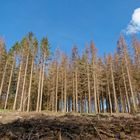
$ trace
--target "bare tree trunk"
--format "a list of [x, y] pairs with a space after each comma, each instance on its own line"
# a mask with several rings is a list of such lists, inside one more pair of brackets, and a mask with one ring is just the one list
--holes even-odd
[[101, 99], [102, 105], [102, 112], [105, 113], [104, 104], [104, 100], [103, 91], [101, 91], [101, 95], [102, 101]]
[[74, 74], [73, 75], [73, 110], [75, 113], [75, 85]]
[[95, 67], [93, 65], [93, 72], [94, 86], [94, 100], [95, 114], [99, 113], [98, 112], [97, 105], [97, 92], [96, 85], [96, 81], [95, 68], [94, 70]]
[[33, 74], [34, 60], [34, 56], [32, 59], [31, 70], [30, 79], [29, 88], [28, 95], [27, 108], [27, 112], [29, 112], [30, 108], [30, 101], [31, 93], [32, 79]]
[[122, 71], [123, 81], [125, 89], [126, 98], [127, 102], [128, 112], [129, 114], [131, 112], [130, 103], [129, 99], [128, 94], [126, 83], [125, 77], [124, 74], [123, 68], [122, 66]]
[[24, 94], [25, 90], [25, 85], [27, 72], [28, 64], [29, 52], [26, 59], [26, 63], [25, 70], [23, 83], [22, 90], [21, 98], [19, 111], [22, 111], [23, 107], [23, 102], [24, 96], [25, 92]]
[[6, 71], [8, 63], [8, 59], [7, 57], [6, 63], [4, 68], [3, 77], [2, 75], [2, 80], [0, 88], [0, 97], [2, 94], [2, 90], [3, 86], [6, 73]]
[[66, 69], [65, 67], [65, 71], [64, 78], [65, 76], [64, 80], [65, 78], [64, 87], [64, 112], [68, 112], [66, 111], [67, 105], [67, 80], [66, 73]]
[[[58, 100], [57, 102], [58, 98], [57, 95], [58, 97], [58, 65], [56, 64], [57, 65], [56, 68], [56, 84], [55, 97], [55, 112], [57, 112], [57, 108]], [[64, 104], [64, 106], [65, 106], [65, 105]]]
[[28, 98], [27, 93], [25, 88], [23, 99], [23, 101], [22, 105], [23, 103], [22, 107], [23, 105], [22, 110], [24, 113], [25, 109], [26, 107], [27, 109], [27, 104], [26, 103]]
[[117, 102], [116, 91], [115, 87], [114, 78], [112, 66], [112, 61], [110, 65], [111, 75], [112, 83], [113, 89], [114, 101], [115, 105], [114, 108], [116, 113], [118, 113], [118, 106]]
[[37, 102], [36, 111], [37, 113], [39, 110], [39, 104], [40, 100], [39, 102], [40, 98], [40, 89], [41, 87], [40, 88], [41, 84], [42, 71], [42, 65], [40, 66], [39, 77], [38, 90]]
[[109, 98], [110, 111], [110, 112], [112, 116], [112, 103], [111, 99], [110, 88], [108, 78], [107, 79], [107, 86]]
[[89, 69], [89, 65], [87, 63], [87, 72], [88, 86], [88, 112], [91, 113], [91, 96], [90, 83], [90, 76]]
[[[42, 108], [42, 103], [43, 91], [44, 79], [44, 75], [45, 71], [44, 73], [45, 69], [45, 62], [43, 62], [43, 71], [42, 75], [41, 88], [40, 101], [39, 111], [41, 112]], [[45, 61], [45, 54], [44, 57], [43, 61]]]
[[128, 65], [127, 59], [125, 54], [124, 53], [125, 64], [127, 72], [128, 79], [131, 93], [133, 105], [134, 107], [134, 111], [137, 111], [136, 103], [135, 102], [135, 98], [132, 85], [130, 74], [129, 70]]
[[124, 109], [123, 102], [122, 94], [120, 84], [119, 85], [120, 98], [121, 107], [122, 109], [121, 108], [122, 113], [124, 113]]
[[9, 95], [10, 88], [12, 79], [13, 72], [14, 68], [14, 65], [15, 63], [13, 59], [12, 67], [9, 80], [8, 88], [7, 92], [6, 97], [4, 108], [5, 110], [7, 106], [7, 103]]
[[76, 105], [76, 112], [78, 112], [78, 84], [77, 71], [77, 67], [76, 65], [75, 76], [75, 89], [76, 87], [75, 91], [76, 97], [75, 96], [76, 99], [76, 103], [75, 101]]
[[[98, 93], [97, 98], [97, 106], [98, 104], [97, 108], [99, 115], [101, 111], [100, 106], [100, 95]], [[94, 105], [94, 110], [95, 108], [95, 107]], [[95, 105], [95, 103], [93, 104]], [[94, 102], [95, 102], [95, 101], [94, 100]], [[96, 112], [95, 111], [95, 113], [96, 113]]]
[[52, 103], [52, 112], [55, 112], [55, 85], [56, 79], [54, 75], [53, 80], [53, 88], [52, 101], [51, 105]]
[[23, 62], [22, 58], [23, 60], [23, 54], [22, 54], [20, 66], [19, 71], [18, 80], [16, 90], [15, 98], [13, 108], [13, 110], [16, 110], [17, 97], [18, 95], [19, 87], [21, 75], [21, 70]]
[[64, 99], [63, 94], [64, 94], [63, 89], [63, 72], [62, 75], [62, 81], [61, 94], [61, 110], [62, 112], [64, 108], [63, 105], [64, 107], [64, 102], [63, 97]]
[[[96, 93], [97, 105], [97, 111], [99, 115], [101, 111], [100, 104], [100, 95], [99, 91], [97, 95]], [[94, 103], [94, 111], [96, 114], [95, 109], [95, 100]], [[96, 86], [97, 91], [98, 91], [99, 85]]]

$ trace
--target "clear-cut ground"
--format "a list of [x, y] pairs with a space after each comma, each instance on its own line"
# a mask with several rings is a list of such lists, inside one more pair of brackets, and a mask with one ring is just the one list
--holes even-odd
[[4, 113], [0, 113], [0, 140], [140, 140], [140, 115], [138, 114], [133, 115], [125, 114], [121, 114], [117, 115], [115, 114], [111, 115], [107, 114], [94, 115], [90, 114], [89, 115], [83, 114], [67, 113], [69, 114], [49, 113], [44, 112], [42, 113], [29, 113], [9, 112], [2, 112]]

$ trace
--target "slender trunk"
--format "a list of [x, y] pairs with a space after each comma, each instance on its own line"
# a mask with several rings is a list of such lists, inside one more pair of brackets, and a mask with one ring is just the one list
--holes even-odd
[[[56, 68], [56, 84], [55, 97], [55, 112], [57, 112], [57, 106], [58, 100], [57, 102], [58, 98], [57, 95], [58, 97], [58, 65], [56, 64], [57, 65]], [[65, 106], [65, 105], [64, 104], [64, 106]]]
[[61, 110], [62, 112], [64, 108], [63, 107], [64, 103], [63, 96], [64, 92], [63, 91], [63, 72], [62, 74], [62, 81], [61, 94]]
[[73, 75], [73, 110], [75, 113], [75, 84], [74, 77], [74, 73]]
[[[97, 103], [97, 93], [96, 84], [96, 80], [95, 67], [93, 62], [93, 73], [94, 87], [94, 100], [95, 114], [99, 113], [98, 112]], [[100, 105], [100, 104], [99, 103], [99, 105]], [[99, 106], [99, 108], [100, 108], [100, 107]]]
[[84, 112], [87, 113], [88, 113], [88, 110], [87, 99], [88, 101], [87, 97], [86, 92], [84, 92]]
[[21, 98], [19, 111], [22, 111], [23, 107], [23, 104], [24, 100], [23, 102], [24, 98], [24, 93], [25, 95], [24, 91], [25, 93], [25, 87], [26, 77], [27, 73], [28, 63], [29, 54], [28, 54], [26, 59], [26, 63], [25, 70], [23, 83], [22, 90]]
[[64, 87], [64, 112], [68, 112], [66, 110], [67, 104], [66, 106], [67, 102], [67, 80], [66, 73], [66, 69], [65, 67], [65, 71], [64, 78], [65, 76], [64, 80], [65, 78]]
[[88, 112], [91, 113], [91, 96], [90, 83], [90, 76], [89, 69], [89, 65], [87, 63], [87, 72], [88, 86], [88, 110], [89, 108]]
[[31, 70], [30, 79], [29, 88], [28, 95], [27, 108], [27, 112], [29, 112], [30, 108], [30, 101], [31, 93], [32, 79], [33, 74], [34, 60], [34, 55], [32, 59]]
[[44, 54], [43, 65], [43, 70], [42, 74], [41, 87], [40, 100], [40, 102], [39, 111], [43, 110], [42, 109], [42, 101], [43, 93], [44, 79], [44, 75], [45, 71], [44, 73], [45, 69], [45, 56]]
[[56, 81], [56, 79], [54, 75], [53, 78], [53, 93], [52, 91], [53, 95], [52, 93], [52, 99], [51, 97], [52, 101], [51, 103], [52, 105], [52, 112], [55, 112], [55, 84], [54, 84]]
[[[97, 98], [97, 106], [98, 104], [97, 109], [98, 113], [100, 114], [101, 111], [100, 106], [100, 95], [98, 93]], [[95, 105], [94, 108], [95, 110]], [[94, 100], [94, 102], [95, 102], [95, 101]], [[95, 113], [96, 113], [96, 112], [95, 111]]]
[[[109, 100], [108, 96], [106, 96], [106, 112], [108, 113], [109, 112], [110, 114], [110, 109]], [[106, 93], [108, 93], [107, 90]]]
[[23, 99], [23, 104], [22, 102], [23, 105], [22, 110], [24, 113], [25, 109], [26, 107], [27, 109], [27, 104], [26, 103], [28, 98], [27, 93], [25, 88]]
[[120, 97], [121, 111], [123, 113], [124, 113], [124, 109], [123, 100], [121, 88], [119, 83], [119, 87]]
[[112, 103], [111, 99], [110, 88], [108, 78], [107, 79], [107, 87], [109, 99], [110, 112], [112, 116]]
[[134, 107], [134, 111], [137, 111], [136, 103], [135, 102], [135, 98], [132, 85], [130, 74], [129, 70], [128, 65], [127, 59], [125, 54], [124, 53], [125, 64], [128, 78], [130, 89], [131, 94], [132, 98], [133, 105]]
[[23, 63], [23, 59], [22, 61], [23, 57], [23, 54], [22, 54], [20, 66], [19, 71], [18, 80], [16, 89], [15, 100], [14, 101], [13, 110], [16, 110], [17, 97], [18, 95], [19, 87], [21, 75], [21, 70]]
[[75, 96], [76, 99], [76, 103], [75, 101], [76, 105], [76, 112], [78, 112], [78, 82], [77, 71], [77, 67], [76, 65], [75, 76], [75, 91], [76, 97]]
[[111, 75], [112, 83], [113, 89], [114, 101], [115, 105], [114, 108], [116, 113], [118, 113], [118, 106], [117, 101], [116, 92], [114, 80], [113, 70], [112, 65], [112, 61], [110, 65]]
[[7, 92], [6, 97], [4, 108], [5, 110], [7, 106], [7, 103], [9, 95], [10, 88], [12, 79], [13, 72], [14, 68], [14, 65], [15, 63], [13, 59], [12, 67], [9, 80], [8, 88]]
[[40, 100], [39, 102], [40, 96], [40, 89], [41, 83], [42, 71], [42, 65], [40, 66], [39, 77], [38, 90], [37, 102], [36, 111], [37, 113], [39, 110], [39, 104]]
[[2, 80], [0, 88], [0, 97], [2, 94], [2, 90], [3, 86], [6, 73], [6, 71], [8, 63], [8, 58], [7, 58], [5, 66], [4, 71], [2, 78]]
[[125, 91], [127, 103], [128, 111], [129, 114], [131, 111], [129, 98], [127, 89], [126, 82], [124, 74], [123, 65], [122, 67], [122, 72], [123, 80]]
[[83, 99], [81, 94], [80, 99], [80, 113], [83, 113]]
[[102, 101], [101, 99], [102, 105], [102, 113], [106, 112], [105, 111], [104, 106], [104, 100], [103, 91], [101, 91], [101, 95]]

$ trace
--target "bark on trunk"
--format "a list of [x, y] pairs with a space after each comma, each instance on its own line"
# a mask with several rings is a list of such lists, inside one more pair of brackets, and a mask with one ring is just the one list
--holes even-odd
[[5, 110], [7, 107], [7, 103], [9, 95], [10, 88], [12, 79], [13, 72], [14, 68], [14, 65], [15, 63], [13, 59], [12, 67], [10, 75], [8, 87], [6, 97], [4, 108]]
[[30, 108], [30, 100], [31, 94], [32, 80], [33, 73], [34, 61], [34, 56], [32, 60], [31, 68], [30, 81], [29, 86], [28, 97], [27, 108], [27, 112], [29, 112]]
[[133, 105], [135, 113], [137, 110], [136, 103], [135, 102], [135, 98], [132, 85], [130, 74], [128, 66], [128, 62], [125, 54], [124, 53], [125, 64], [128, 78], [130, 89], [131, 94], [132, 98]]
[[87, 72], [88, 86], [88, 112], [91, 113], [91, 96], [90, 83], [90, 76], [89, 69], [89, 65], [87, 63]]
[[75, 91], [76, 90], [75, 92], [76, 96], [75, 94], [76, 102], [76, 112], [78, 112], [78, 83], [77, 72], [77, 68], [76, 66], [75, 77], [75, 89], [76, 87]]
[[24, 98], [25, 90], [26, 77], [27, 73], [28, 63], [29, 54], [28, 54], [26, 59], [26, 63], [25, 70], [23, 83], [22, 90], [21, 98], [19, 111], [22, 111], [23, 107]]
[[0, 97], [2, 94], [2, 90], [3, 86], [6, 73], [6, 71], [8, 63], [8, 58], [7, 58], [5, 66], [4, 71], [2, 78], [2, 80], [0, 88]]
[[111, 96], [109, 83], [108, 78], [107, 79], [107, 87], [109, 99], [110, 112], [112, 115], [112, 105]]
[[65, 76], [64, 80], [65, 78], [64, 87], [64, 111], [67, 112], [66, 110], [67, 106], [67, 81], [66, 72], [66, 68], [65, 71], [64, 78]]
[[41, 113], [42, 107], [42, 102], [43, 92], [44, 80], [45, 66], [45, 56], [44, 54], [43, 65], [43, 70], [42, 74], [41, 87], [40, 100], [39, 110]]
[[118, 112], [118, 105], [117, 101], [116, 92], [114, 80], [113, 68], [112, 67], [112, 62], [111, 62], [110, 66], [111, 74], [112, 84], [113, 88], [112, 86], [113, 90], [114, 100], [115, 105], [114, 103], [115, 107], [114, 105], [114, 110], [117, 114]]
[[124, 74], [123, 65], [122, 67], [122, 74], [123, 80], [125, 91], [127, 103], [128, 111], [129, 114], [131, 111], [129, 98], [127, 89], [126, 82]]
[[40, 111], [39, 110], [40, 96], [40, 88], [41, 84], [42, 70], [42, 65], [40, 65], [39, 77], [38, 90], [37, 101], [36, 112]]
[[[57, 112], [57, 108], [58, 100], [58, 65], [56, 63], [56, 84], [55, 97], [55, 112]], [[64, 106], [65, 106], [65, 105], [64, 104]]]
[[16, 110], [17, 97], [18, 95], [19, 87], [21, 75], [21, 70], [23, 63], [23, 59], [22, 61], [23, 57], [23, 54], [22, 54], [20, 66], [19, 71], [18, 80], [16, 89], [15, 100], [14, 101], [13, 110]]

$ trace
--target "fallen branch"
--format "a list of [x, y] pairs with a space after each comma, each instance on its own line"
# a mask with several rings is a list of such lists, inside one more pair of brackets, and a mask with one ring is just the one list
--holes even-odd
[[97, 134], [100, 139], [101, 140], [103, 140], [99, 132], [95, 126], [93, 126]]
[[111, 134], [106, 132], [102, 130], [98, 130], [101, 131], [99, 132], [106, 135], [106, 136], [114, 138], [114, 134]]

